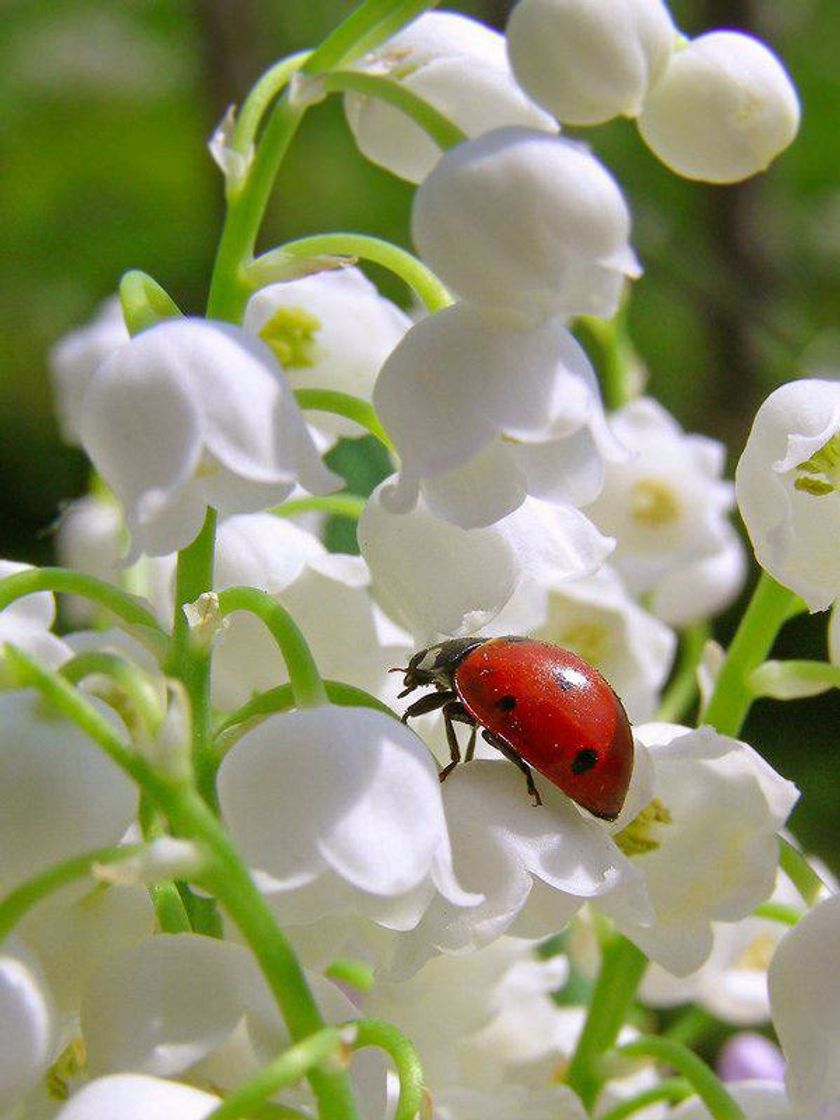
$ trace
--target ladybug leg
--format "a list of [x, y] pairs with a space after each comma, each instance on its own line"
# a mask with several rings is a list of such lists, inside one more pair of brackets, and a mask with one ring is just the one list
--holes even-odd
[[451, 691], [439, 691], [422, 696], [407, 707], [401, 718], [402, 723], [407, 723], [408, 719], [442, 708], [455, 698], [455, 693]]
[[501, 740], [492, 735], [488, 730], [482, 730], [482, 736], [485, 741], [498, 750], [510, 761], [514, 763], [525, 775], [528, 793], [533, 799], [534, 807], [542, 805], [542, 800], [534, 782], [533, 775], [531, 769], [518, 753]]
[[472, 727], [465, 755], [465, 761], [468, 762], [472, 760], [474, 756], [478, 728], [474, 721], [472, 721]]
[[475, 722], [473, 718], [458, 700], [453, 698], [442, 707], [447, 740], [449, 746], [451, 761], [439, 772], [439, 779], [442, 783], [449, 774], [461, 761], [461, 754], [454, 726], [455, 721], [469, 724], [473, 728], [470, 741], [472, 743], [475, 736]]

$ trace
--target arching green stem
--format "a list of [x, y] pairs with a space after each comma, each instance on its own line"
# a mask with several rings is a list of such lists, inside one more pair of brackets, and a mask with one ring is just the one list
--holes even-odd
[[386, 268], [407, 283], [431, 314], [453, 303], [452, 296], [431, 270], [411, 253], [383, 239], [351, 232], [335, 232], [302, 238], [289, 242], [258, 257], [245, 270], [247, 278], [256, 288], [295, 273], [295, 266], [298, 262], [321, 258], [342, 258], [367, 260]]
[[683, 1078], [668, 1078], [653, 1087], [623, 1101], [599, 1115], [599, 1120], [623, 1120], [637, 1112], [659, 1102], [665, 1102], [676, 1103], [692, 1095], [694, 1091], [690, 1083]]
[[743, 1112], [712, 1071], [701, 1059], [685, 1046], [668, 1038], [649, 1036], [616, 1048], [615, 1054], [624, 1057], [651, 1057], [674, 1068], [692, 1085], [715, 1120], [744, 1120]]
[[826, 889], [826, 885], [801, 852], [785, 838], [780, 836], [779, 841], [780, 856], [779, 861], [781, 870], [788, 876], [807, 905], [812, 906]]
[[722, 734], [737, 737], [754, 698], [750, 682], [752, 672], [765, 661], [783, 623], [806, 608], [795, 594], [777, 583], [767, 573], [763, 572], [727, 653], [707, 707], [703, 715], [703, 722], [712, 726]]
[[295, 391], [295, 397], [301, 409], [328, 412], [353, 420], [377, 438], [389, 451], [393, 451], [393, 445], [387, 433], [381, 424], [372, 405], [365, 401], [350, 394], [331, 390], [311, 389], [300, 389]]
[[151, 738], [156, 734], [164, 717], [157, 690], [146, 674], [136, 665], [119, 655], [103, 651], [86, 651], [75, 656], [61, 666], [59, 673], [73, 685], [92, 675], [103, 675], [111, 681], [124, 693], [141, 723], [146, 734]]
[[250, 1117], [270, 1097], [279, 1091], [298, 1082], [315, 1067], [332, 1058], [336, 1058], [348, 1047], [344, 1037], [352, 1032], [352, 1028], [343, 1032], [340, 1028], [326, 1027], [289, 1049], [263, 1068], [245, 1084], [229, 1094], [224, 1103], [207, 1115], [207, 1120], [240, 1120], [245, 1117]]
[[300, 708], [316, 706], [327, 702], [327, 694], [316, 663], [301, 631], [288, 611], [269, 594], [250, 587], [233, 587], [219, 593], [219, 608], [223, 616], [241, 610], [254, 614], [264, 623], [276, 641], [285, 662], [296, 707]]
[[[291, 684], [285, 684], [258, 694], [239, 708], [223, 716], [216, 724], [215, 733], [217, 738], [239, 725], [259, 717], [286, 710], [295, 706], [295, 696]], [[330, 703], [342, 706], [359, 707], [370, 707], [396, 719], [400, 719], [389, 707], [367, 692], [354, 686], [331, 680], [323, 680], [323, 684]]]
[[57, 863], [27, 880], [15, 888], [0, 901], [0, 944], [23, 918], [40, 902], [56, 891], [73, 882], [90, 877], [96, 865], [109, 865], [132, 859], [144, 850], [145, 844], [114, 846], [93, 850]]
[[334, 29], [312, 54], [305, 67], [306, 72], [315, 74], [332, 68], [341, 63], [347, 63], [372, 50], [425, 10], [435, 7], [439, 0], [364, 0], [339, 26]]
[[757, 906], [753, 912], [754, 916], [774, 921], [791, 926], [795, 925], [803, 915], [797, 908], [783, 903], [768, 901]]
[[303, 51], [282, 59], [270, 67], [258, 80], [248, 94], [236, 118], [231, 140], [233, 150], [244, 157], [248, 156], [257, 138], [257, 134], [262, 120], [274, 101], [283, 91], [291, 79], [302, 67], [311, 56], [312, 52]]
[[821, 661], [801, 660], [787, 660], [783, 661], [767, 660], [751, 673], [749, 684], [756, 697], [765, 696], [783, 700], [815, 695], [833, 688], [840, 688], [840, 666]]
[[43, 591], [65, 593], [80, 596], [96, 603], [105, 608], [126, 625], [142, 627], [159, 641], [165, 635], [156, 617], [143, 600], [95, 577], [59, 567], [43, 567], [23, 570], [0, 580], [0, 612], [18, 599]]
[[412, 1044], [398, 1029], [386, 1022], [373, 1019], [360, 1019], [355, 1022], [356, 1036], [352, 1046], [354, 1050], [372, 1046], [382, 1049], [387, 1053], [395, 1065], [400, 1085], [399, 1095], [392, 1120], [414, 1120], [420, 1110], [423, 1098], [423, 1074], [418, 1054]]
[[382, 101], [397, 109], [423, 129], [439, 148], [445, 151], [467, 140], [466, 134], [428, 102], [400, 83], [383, 76], [350, 70], [344, 71], [335, 70], [313, 79], [324, 92], [353, 92]]
[[698, 691], [697, 672], [710, 631], [708, 623], [702, 622], [686, 628], [681, 637], [679, 661], [673, 676], [663, 696], [656, 715], [657, 720], [668, 722], [680, 722], [695, 699]]

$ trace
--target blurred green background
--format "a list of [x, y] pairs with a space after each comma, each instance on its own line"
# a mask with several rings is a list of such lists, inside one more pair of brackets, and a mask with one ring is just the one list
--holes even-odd
[[[259, 73], [277, 57], [313, 44], [355, 5], [347, 0], [5, 0], [0, 11], [0, 356], [4, 380], [0, 409], [0, 556], [44, 562], [52, 556], [52, 527], [63, 502], [83, 491], [87, 477], [83, 456], [60, 445], [52, 414], [45, 353], [62, 332], [87, 318], [129, 267], [153, 274], [185, 310], [201, 312], [223, 209], [220, 178], [205, 143], [230, 102], [239, 102]], [[689, 35], [714, 26], [748, 28], [769, 42], [785, 60], [801, 93], [805, 115], [796, 144], [766, 176], [734, 188], [714, 188], [678, 180], [653, 159], [627, 121], [585, 133], [625, 186], [635, 217], [634, 241], [647, 272], [633, 292], [630, 319], [634, 339], [650, 370], [650, 388], [688, 427], [726, 440], [733, 466], [758, 403], [774, 385], [797, 374], [840, 376], [840, 330], [835, 313], [840, 293], [840, 66], [840, 3], [835, 0], [673, 0], [674, 18]], [[336, 99], [312, 111], [285, 167], [265, 228], [264, 248], [288, 237], [330, 229], [356, 229], [407, 243], [411, 188], [366, 163], [355, 151]], [[802, 703], [757, 705], [746, 734], [805, 793], [793, 824], [804, 842], [840, 868], [836, 755], [840, 713], [836, 695]], [[825, 616], [794, 622], [782, 638], [780, 655], [824, 656]], [[452, 5], [502, 29], [511, 5], [500, 0]], [[378, 274], [386, 293], [404, 301], [400, 287]], [[720, 620], [719, 635], [726, 641], [738, 613]], [[373, 467], [356, 477], [360, 488], [373, 482]]]

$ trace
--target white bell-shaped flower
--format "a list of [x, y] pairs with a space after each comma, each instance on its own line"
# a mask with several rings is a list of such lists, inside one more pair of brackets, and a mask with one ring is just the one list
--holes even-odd
[[[802, 1114], [795, 1111], [781, 1083], [769, 1080], [756, 1080], [729, 1084], [725, 1087], [748, 1120], [804, 1120]], [[712, 1114], [705, 1106], [699, 1096], [693, 1095], [668, 1112], [669, 1120], [712, 1120]], [[831, 1113], [826, 1113], [820, 1120], [833, 1120]]]
[[779, 776], [749, 745], [719, 734], [708, 726], [693, 730], [669, 724], [651, 723], [634, 728], [636, 739], [646, 744], [653, 767], [653, 802], [616, 837], [643, 878], [656, 915], [653, 923], [639, 923], [625, 914], [621, 887], [598, 901], [599, 907], [614, 918], [620, 930], [643, 950], [647, 956], [677, 976], [689, 975], [703, 964], [713, 948], [712, 921], [736, 921], [747, 916], [773, 890], [778, 860], [778, 834], [799, 795], [795, 785]]
[[[137, 790], [119, 767], [74, 724], [56, 713], [35, 692], [0, 692], [0, 881], [6, 889], [57, 862], [96, 848], [117, 843], [136, 814]], [[116, 716], [103, 704], [92, 697], [90, 702], [116, 724]]]
[[[602, 823], [585, 814], [548, 781], [535, 774], [543, 805], [535, 807], [527, 794], [523, 774], [507, 760], [479, 758], [455, 768], [442, 785], [456, 871], [463, 885], [485, 898], [478, 906], [456, 910], [441, 898], [433, 899], [418, 927], [400, 938], [391, 968], [394, 977], [409, 976], [438, 952], [466, 952], [489, 944], [504, 933], [534, 939], [546, 937], [562, 928], [586, 901], [602, 898], [622, 885], [629, 905], [640, 922], [652, 918], [640, 871], [621, 852]], [[636, 802], [636, 792], [631, 789], [627, 802]]]
[[[243, 323], [245, 330], [257, 335], [271, 347], [293, 389], [315, 388], [344, 392], [369, 401], [377, 374], [387, 356], [411, 325], [409, 317], [394, 304], [380, 295], [374, 285], [356, 267], [325, 272], [261, 288], [250, 300], [246, 308]], [[314, 411], [308, 422], [332, 442], [337, 435], [360, 435], [360, 429], [350, 421]]]
[[19, 944], [6, 942], [0, 952], [0, 1055], [0, 1115], [17, 1116], [16, 1107], [27, 1093], [44, 1074], [55, 1056], [54, 1051], [58, 1035], [58, 1024], [49, 990], [36, 959]]
[[[52, 668], [57, 667], [72, 654], [65, 643], [50, 632], [55, 619], [55, 600], [53, 594], [45, 591], [26, 596], [14, 601], [0, 613], [0, 681], [3, 677], [3, 646], [8, 643], [18, 646]], [[0, 559], [0, 580], [30, 569], [31, 565]]]
[[401, 461], [397, 485], [383, 493], [383, 500], [399, 513], [414, 507], [421, 487], [428, 506], [435, 513], [465, 528], [485, 527], [517, 509], [527, 494], [551, 502], [581, 507], [594, 499], [602, 486], [605, 461], [625, 459], [626, 452], [611, 433], [604, 416], [596, 375], [584, 352], [559, 317], [547, 318], [535, 323], [461, 302], [414, 325], [384, 364], [374, 390], [374, 406], [394, 442]]
[[[518, 125], [554, 132], [557, 124], [525, 95], [511, 73], [502, 35], [477, 21], [453, 11], [426, 12], [355, 66], [397, 82], [438, 110], [472, 139], [499, 126]], [[346, 117], [359, 148], [368, 159], [406, 180], [417, 183], [423, 181], [440, 157], [440, 150], [422, 128], [397, 109], [377, 99], [350, 92], [345, 98]]]
[[416, 192], [411, 229], [420, 253], [447, 286], [462, 299], [499, 309], [517, 310], [528, 316], [589, 314], [609, 318], [616, 312], [626, 277], [636, 278], [642, 270], [629, 244], [630, 214], [617, 182], [585, 146], [541, 132], [519, 127], [500, 128], [449, 150]]
[[662, 576], [651, 590], [648, 604], [651, 611], [669, 625], [680, 628], [721, 613], [734, 601], [744, 586], [747, 573], [747, 557], [741, 538], [727, 520], [722, 525], [722, 541], [712, 554], [676, 567]]
[[835, 894], [807, 913], [787, 935], [776, 950], [768, 975], [769, 992], [774, 1025], [787, 1061], [786, 1085], [797, 1116], [809, 1119], [836, 1117], [840, 1104], [840, 896]]
[[[635, 455], [629, 463], [607, 467], [603, 490], [586, 511], [601, 530], [616, 538], [616, 550], [611, 560], [633, 595], [655, 590], [666, 579], [693, 567], [697, 562], [719, 556], [731, 548], [732, 531], [726, 515], [733, 505], [733, 486], [722, 479], [726, 448], [719, 442], [700, 435], [685, 433], [672, 416], [653, 399], [643, 397], [628, 404], [611, 418], [612, 433]], [[716, 596], [709, 594], [703, 598], [712, 602]]]
[[430, 898], [439, 890], [450, 909], [473, 905], [479, 900], [460, 889], [452, 870], [450, 845], [435, 764], [417, 737], [397, 720], [371, 709], [324, 706], [275, 715], [245, 733], [227, 754], [219, 771], [218, 791], [223, 817], [244, 859], [254, 869], [263, 893], [277, 895], [286, 921], [308, 922], [328, 914], [361, 913], [387, 923], [398, 908], [407, 927], [415, 924]]
[[730, 183], [743, 180], [765, 169], [793, 141], [799, 126], [800, 110], [796, 91], [780, 60], [761, 41], [737, 31], [713, 31], [676, 47], [664, 72], [648, 94], [637, 124], [645, 143], [671, 170], [686, 178], [715, 183]]
[[56, 412], [62, 437], [67, 444], [76, 445], [81, 442], [82, 403], [89, 382], [99, 366], [115, 349], [129, 341], [129, 333], [126, 326], [119, 297], [113, 296], [100, 305], [93, 319], [63, 336], [53, 345], [48, 358], [55, 400]]
[[760, 407], [736, 471], [736, 499], [759, 563], [780, 583], [800, 595], [812, 611], [826, 610], [840, 594], [840, 554], [836, 546], [840, 531], [840, 382], [821, 380], [798, 380], [782, 386], [771, 394]]
[[223, 1103], [220, 1097], [185, 1084], [135, 1073], [122, 1073], [96, 1079], [84, 1086], [55, 1113], [55, 1120], [203, 1120]]
[[[370, 575], [364, 560], [357, 556], [329, 553], [316, 537], [288, 521], [265, 513], [231, 518], [221, 523], [217, 537], [215, 588], [243, 585], [263, 588], [289, 610], [301, 628], [323, 676], [353, 684], [384, 698], [394, 696], [397, 684], [387, 670], [408, 656], [410, 637], [385, 618], [369, 592]], [[243, 611], [230, 616], [216, 646], [213, 662], [213, 698], [223, 708], [244, 703], [256, 691], [270, 688], [288, 680], [288, 674], [276, 643], [261, 621]]]
[[619, 115], [634, 117], [639, 113], [648, 90], [663, 72], [678, 35], [664, 0], [614, 0], [608, 5], [594, 4], [589, 0], [521, 0], [512, 11], [506, 30], [509, 57], [517, 80], [536, 102], [549, 110], [559, 121], [574, 125], [595, 125]]
[[591, 575], [569, 580], [558, 580], [551, 573], [545, 582], [529, 581], [521, 586], [509, 603], [483, 632], [489, 634], [522, 634], [572, 650], [597, 668], [616, 690], [632, 722], [650, 719], [655, 711], [662, 688], [668, 676], [676, 646], [676, 636], [669, 627], [643, 609], [630, 597], [621, 580], [610, 566], [606, 565]]
[[612, 541], [600, 535], [581, 512], [568, 506], [554, 506], [529, 498], [514, 512], [489, 527], [467, 530], [435, 516], [422, 499], [409, 514], [392, 513], [383, 502], [385, 482], [371, 496], [358, 525], [359, 544], [373, 577], [374, 594], [394, 617], [414, 634], [417, 644], [428, 644], [440, 638], [473, 634], [498, 614], [524, 580], [532, 578], [540, 582], [583, 576], [595, 571], [611, 551]]
[[261, 510], [286, 498], [298, 480], [308, 489], [321, 494], [337, 487], [338, 479], [323, 466], [290, 389], [270, 348], [261, 340], [230, 324], [173, 318], [143, 332], [108, 356], [90, 382], [83, 402], [82, 437], [87, 454], [123, 504], [133, 560], [142, 551], [154, 556], [176, 551], [192, 541], [202, 525], [208, 504], [224, 515]]
[[565, 1085], [557, 1083], [548, 1085], [535, 1085], [509, 1084], [496, 1087], [491, 1091], [481, 1088], [454, 1086], [445, 1089], [434, 1097], [433, 1120], [510, 1120], [513, 1116], [520, 1120], [585, 1120], [586, 1113], [577, 1095]]

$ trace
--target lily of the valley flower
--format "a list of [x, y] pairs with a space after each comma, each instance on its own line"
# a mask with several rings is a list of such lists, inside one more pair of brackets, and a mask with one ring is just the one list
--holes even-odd
[[598, 124], [619, 115], [633, 117], [639, 113], [648, 90], [663, 72], [678, 35], [663, 0], [614, 0], [608, 5], [598, 5], [585, 0], [521, 0], [513, 9], [506, 31], [509, 54], [516, 78], [525, 90], [561, 122], [576, 125]]
[[810, 379], [791, 382], [774, 391], [760, 407], [736, 472], [736, 498], [759, 562], [777, 581], [802, 597], [813, 612], [827, 609], [840, 594], [840, 555], [836, 546], [840, 531], [840, 382]]
[[[130, 780], [75, 724], [56, 714], [35, 692], [0, 692], [0, 881], [6, 889], [59, 861], [89, 850], [117, 843], [136, 814], [137, 792]], [[105, 717], [117, 721], [110, 709], [92, 697], [90, 703], [98, 707]]]
[[[254, 514], [230, 518], [219, 525], [215, 582], [217, 589], [238, 585], [258, 586], [272, 595], [296, 618], [324, 676], [348, 682], [378, 695], [393, 696], [397, 683], [387, 670], [407, 657], [411, 639], [385, 617], [370, 595], [368, 568], [361, 557], [328, 552], [316, 537], [288, 521], [268, 514]], [[218, 641], [213, 660], [213, 688], [215, 701], [224, 708], [244, 703], [256, 689], [268, 689], [289, 679], [276, 643], [262, 622], [244, 612], [231, 615]]]
[[422, 256], [459, 298], [498, 309], [517, 310], [528, 316], [589, 314], [609, 318], [616, 312], [626, 277], [636, 278], [642, 270], [629, 244], [630, 216], [620, 188], [608, 171], [584, 146], [545, 133], [519, 127], [500, 128], [449, 150], [417, 191], [413, 205], [412, 233]]
[[415, 324], [387, 360], [374, 387], [374, 404], [401, 457], [398, 485], [382, 495], [395, 511], [405, 512], [414, 505], [421, 489], [431, 511], [467, 529], [491, 524], [518, 508], [528, 494], [547, 501], [577, 507], [592, 501], [601, 489], [605, 461], [624, 459], [626, 454], [607, 426], [594, 371], [585, 354], [559, 317], [546, 318], [538, 323], [461, 303]]
[[831, 1120], [840, 1108], [840, 983], [840, 895], [835, 894], [819, 904], [801, 919], [779, 945], [770, 968], [768, 979], [773, 1020], [787, 1063], [786, 1082], [789, 1096], [798, 1116], [810, 1120]]
[[706, 609], [719, 603], [725, 592], [737, 593], [740, 555], [727, 515], [733, 504], [733, 486], [722, 479], [725, 451], [723, 444], [701, 435], [686, 434], [672, 416], [653, 399], [643, 398], [626, 405], [610, 419], [615, 437], [635, 455], [628, 464], [607, 465], [604, 489], [587, 511], [600, 529], [616, 538], [616, 550], [611, 560], [632, 593], [654, 592], [667, 620], [680, 624], [703, 616]]
[[[503, 125], [520, 125], [552, 132], [557, 130], [553, 119], [528, 99], [512, 76], [506, 57], [504, 38], [497, 32], [472, 19], [453, 11], [426, 12], [357, 64], [356, 68], [388, 77], [428, 102], [472, 138]], [[422, 129], [398, 110], [379, 100], [352, 93], [345, 97], [345, 112], [357, 144], [366, 157], [400, 177], [416, 183], [424, 180], [440, 157], [440, 150]]]
[[653, 152], [672, 170], [686, 178], [715, 183], [731, 183], [743, 180], [765, 169], [792, 142], [798, 129], [800, 110], [796, 91], [780, 60], [760, 40], [736, 31], [715, 31], [676, 47], [664, 72], [646, 98], [638, 123], [641, 135]]
[[358, 526], [359, 545], [372, 574], [374, 594], [397, 620], [413, 633], [419, 646], [445, 637], [471, 635], [498, 614], [524, 580], [547, 582], [587, 575], [595, 571], [612, 549], [612, 541], [602, 536], [579, 510], [528, 499], [513, 513], [485, 528], [465, 529], [435, 516], [422, 499], [409, 514], [391, 513], [383, 499], [388, 480], [371, 495]]
[[479, 899], [460, 888], [452, 869], [450, 844], [435, 765], [417, 737], [396, 719], [370, 709], [323, 706], [273, 716], [243, 735], [226, 756], [219, 771], [219, 797], [224, 819], [244, 859], [253, 867], [263, 893], [276, 897], [287, 922], [311, 922], [327, 914], [362, 913], [387, 926], [409, 928], [416, 923], [431, 898], [439, 891], [449, 909], [473, 906]]
[[[263, 339], [274, 352], [292, 388], [298, 389], [310, 387], [345, 392], [369, 401], [377, 374], [387, 356], [411, 325], [411, 320], [394, 304], [383, 297], [357, 268], [348, 268], [269, 285], [256, 293], [246, 307], [243, 325], [245, 330]], [[346, 420], [316, 411], [308, 421], [332, 441], [338, 435], [360, 435], [359, 427]]]
[[6, 943], [0, 952], [0, 1036], [4, 1040], [0, 1052], [0, 1113], [11, 1116], [22, 1099], [44, 1073], [54, 1057], [54, 1049], [58, 1036], [58, 1022], [54, 1012], [51, 995], [36, 960], [19, 945]]
[[708, 726], [693, 730], [675, 725], [651, 723], [633, 729], [637, 739], [646, 745], [653, 767], [653, 800], [647, 810], [615, 837], [642, 876], [655, 913], [653, 922], [641, 923], [625, 914], [622, 888], [598, 900], [598, 907], [614, 918], [620, 930], [643, 950], [648, 957], [679, 977], [693, 972], [708, 958], [713, 946], [712, 921], [736, 921], [747, 916], [773, 890], [778, 860], [778, 835], [799, 795], [794, 785], [779, 776], [749, 745], [719, 734]]
[[259, 511], [286, 498], [298, 480], [311, 491], [321, 494], [337, 487], [338, 479], [323, 466], [277, 361], [267, 345], [233, 325], [180, 318], [166, 321], [145, 331], [112, 353], [95, 372], [85, 394], [81, 433], [86, 451], [122, 503], [131, 540], [131, 554], [163, 555], [188, 545], [202, 526], [208, 504], [224, 515]]
[[[55, 619], [56, 610], [54, 596], [49, 592], [39, 592], [14, 601], [0, 613], [0, 680], [4, 677], [3, 662], [3, 646], [8, 643], [18, 646], [51, 667], [56, 667], [72, 655], [66, 643], [50, 632]], [[0, 580], [27, 570], [32, 566], [12, 561], [0, 560]]]
[[135, 1073], [123, 1073], [95, 1079], [85, 1086], [58, 1110], [54, 1120], [102, 1120], [118, 1117], [122, 1120], [203, 1120], [223, 1103], [218, 1096], [181, 1083]]

